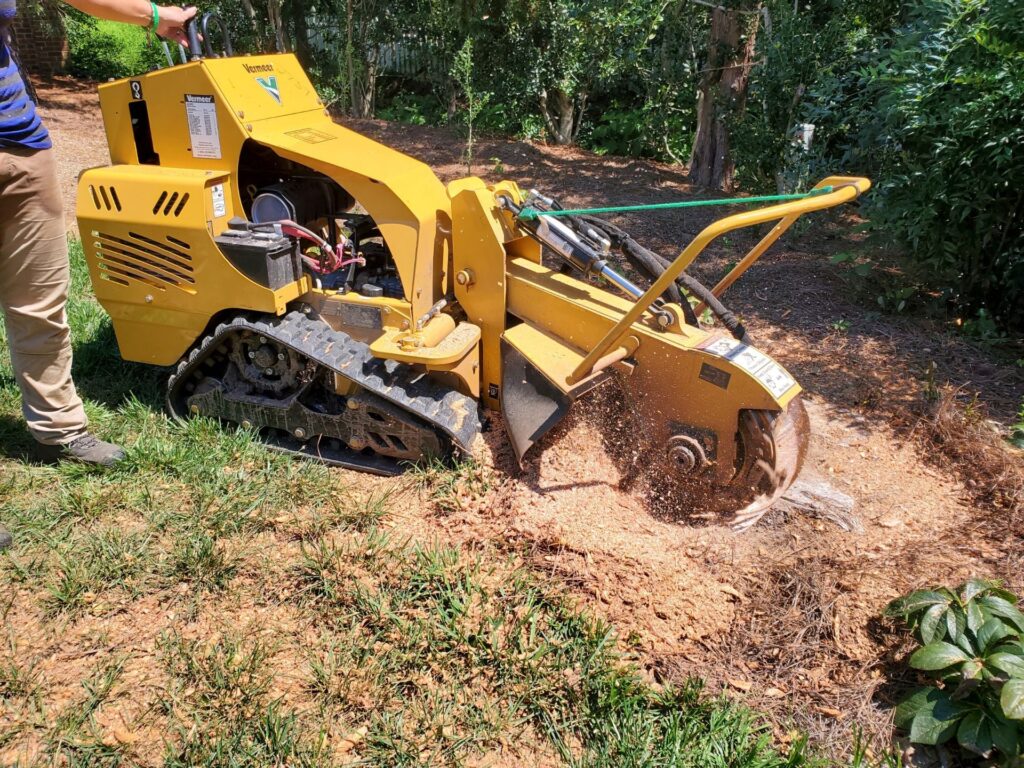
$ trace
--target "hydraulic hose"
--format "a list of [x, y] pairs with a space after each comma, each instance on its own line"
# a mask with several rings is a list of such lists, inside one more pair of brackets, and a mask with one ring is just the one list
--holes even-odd
[[[615, 248], [622, 253], [633, 266], [653, 280], [658, 278], [670, 265], [669, 261], [640, 245], [625, 231], [613, 224], [588, 214], [573, 218], [579, 227], [590, 227], [605, 235]], [[664, 299], [678, 303], [683, 309], [687, 323], [696, 326], [698, 321], [688, 301], [679, 293], [679, 285], [706, 304], [711, 311], [736, 339], [750, 345], [752, 340], [739, 318], [732, 312], [705, 286], [698, 280], [684, 271], [677, 280], [677, 284], [664, 294]]]

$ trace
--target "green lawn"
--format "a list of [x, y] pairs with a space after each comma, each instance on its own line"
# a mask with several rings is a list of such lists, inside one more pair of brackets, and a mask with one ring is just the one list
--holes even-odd
[[[4, 622], [0, 651], [0, 764], [98, 766], [398, 765], [775, 766], [816, 765], [799, 745], [789, 752], [778, 749], [758, 715], [728, 700], [704, 695], [697, 680], [681, 688], [654, 689], [622, 655], [610, 628], [573, 607], [554, 585], [534, 575], [519, 560], [484, 547], [474, 555], [441, 543], [413, 541], [404, 536], [397, 512], [417, 496], [405, 489], [415, 480], [377, 481], [268, 453], [243, 432], [225, 431], [208, 421], [173, 424], [161, 411], [164, 371], [120, 362], [108, 319], [91, 296], [79, 246], [74, 249], [71, 315], [75, 336], [77, 381], [98, 434], [125, 443], [129, 459], [113, 471], [35, 465], [18, 458], [29, 448], [4, 337], [0, 337], [0, 517], [16, 536], [14, 551], [0, 559], [0, 605]], [[443, 489], [458, 472], [434, 484]]]

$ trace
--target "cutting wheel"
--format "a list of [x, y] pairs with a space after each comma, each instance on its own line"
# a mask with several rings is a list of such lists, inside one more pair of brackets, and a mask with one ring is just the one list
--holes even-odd
[[734, 514], [732, 525], [735, 530], [745, 530], [755, 525], [774, 503], [781, 498], [800, 472], [808, 446], [810, 432], [809, 419], [801, 398], [797, 395], [783, 411], [745, 410], [741, 412], [739, 424], [740, 447], [742, 452], [737, 473], [732, 485], [737, 491], [755, 494], [755, 498]]

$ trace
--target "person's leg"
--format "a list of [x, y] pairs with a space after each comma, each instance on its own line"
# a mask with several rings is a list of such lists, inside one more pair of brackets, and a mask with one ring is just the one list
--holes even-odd
[[71, 343], [65, 308], [70, 274], [61, 195], [52, 151], [3, 150], [0, 154], [0, 295], [15, 376], [22, 395], [24, 415], [32, 436], [56, 459], [62, 455], [100, 463], [111, 463], [121, 457], [115, 445], [108, 450], [97, 447], [97, 441], [87, 434], [87, 418], [71, 377]]

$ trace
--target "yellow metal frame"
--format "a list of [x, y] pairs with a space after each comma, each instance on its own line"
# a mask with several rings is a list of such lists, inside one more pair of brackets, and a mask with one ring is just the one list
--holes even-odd
[[801, 215], [837, 206], [855, 199], [869, 189], [871, 184], [867, 178], [833, 176], [823, 180], [814, 189], [832, 186], [833, 192], [732, 215], [714, 222], [699, 233], [667, 269], [635, 303], [605, 336], [591, 349], [569, 377], [569, 383], [579, 382], [590, 374], [599, 360], [612, 350], [650, 306], [715, 239], [732, 231], [778, 220], [776, 225], [713, 290], [716, 296], [720, 295], [762, 255]]

